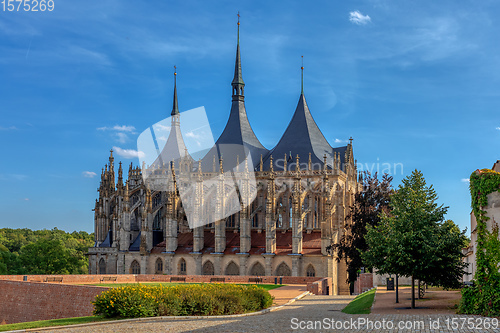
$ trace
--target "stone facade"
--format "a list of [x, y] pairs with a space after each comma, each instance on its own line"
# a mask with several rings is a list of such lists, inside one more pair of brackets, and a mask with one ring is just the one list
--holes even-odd
[[[159, 159], [149, 166], [136, 167], [130, 165], [126, 182], [121, 161], [116, 179], [113, 151], [102, 173], [98, 199], [95, 204], [95, 246], [89, 249], [90, 274], [130, 274], [305, 276], [328, 277], [333, 280], [333, 294], [348, 293], [345, 262], [336, 260], [335, 254], [328, 253], [327, 246], [338, 241], [342, 234], [348, 209], [353, 203], [355, 193], [359, 190], [358, 177], [351, 141], [345, 146], [332, 149], [313, 120], [302, 91], [296, 110], [288, 127], [278, 145], [269, 151], [260, 144], [248, 122], [244, 102], [239, 43], [239, 28], [238, 24], [238, 41], [231, 113], [226, 128], [214, 146], [201, 161], [195, 162], [185, 147], [179, 125], [180, 119], [175, 85], [171, 132]], [[228, 206], [236, 204], [239, 212], [190, 230], [178, 187], [186, 183], [193, 184], [197, 200], [193, 206], [198, 216], [222, 216]], [[238, 144], [251, 154], [252, 162], [240, 163], [240, 155], [220, 154], [222, 144]], [[229, 202], [227, 185], [239, 178], [240, 202]], [[156, 179], [168, 179], [166, 190], [155, 190]], [[254, 200], [245, 201], [249, 192], [256, 194]], [[231, 162], [238, 167], [226, 172]]]

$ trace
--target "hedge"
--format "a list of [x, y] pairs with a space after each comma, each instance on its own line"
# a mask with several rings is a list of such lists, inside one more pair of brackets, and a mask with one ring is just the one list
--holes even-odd
[[94, 303], [94, 315], [102, 315], [108, 318], [129, 318], [163, 316], [204, 316], [237, 314], [258, 311], [270, 307], [273, 302], [273, 298], [267, 290], [254, 285], [212, 284], [186, 285], [171, 286], [157, 285], [152, 286], [136, 284], [106, 290], [96, 297]]

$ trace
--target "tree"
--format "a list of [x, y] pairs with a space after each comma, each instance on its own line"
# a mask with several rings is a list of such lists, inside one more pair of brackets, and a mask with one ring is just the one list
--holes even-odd
[[364, 261], [370, 265], [378, 269], [380, 273], [389, 273], [412, 277], [412, 300], [411, 307], [415, 308], [414, 281], [417, 279], [448, 288], [458, 286], [466, 264], [461, 263], [463, 255], [461, 250], [467, 241], [465, 231], [461, 232], [451, 220], [443, 221], [448, 208], [436, 203], [438, 197], [432, 186], [427, 186], [423, 174], [416, 169], [410, 176], [406, 177], [391, 198], [391, 210], [389, 214], [383, 213], [379, 225], [374, 227], [368, 226], [366, 240], [369, 250], [361, 254]]
[[340, 239], [338, 244], [332, 244], [327, 248], [329, 251], [338, 250], [338, 260], [346, 260], [348, 275], [348, 283], [352, 286], [358, 275], [358, 271], [365, 266], [360, 254], [368, 249], [365, 238], [368, 225], [373, 227], [379, 224], [381, 213], [389, 210], [390, 195], [392, 191], [391, 181], [392, 177], [387, 174], [383, 175], [381, 180], [379, 180], [376, 173], [372, 176], [369, 171], [365, 171], [362, 184], [363, 190], [357, 193], [356, 192], [354, 205], [350, 209], [347, 215], [344, 233]]

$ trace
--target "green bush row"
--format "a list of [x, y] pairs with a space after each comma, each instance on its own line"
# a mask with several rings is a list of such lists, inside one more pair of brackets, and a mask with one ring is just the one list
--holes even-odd
[[273, 298], [267, 290], [253, 285], [211, 284], [167, 286], [159, 285], [151, 286], [135, 284], [111, 289], [99, 294], [93, 303], [94, 307], [94, 314], [110, 318], [116, 317], [127, 318], [162, 316], [201, 316], [237, 314], [257, 311], [270, 307], [273, 302]]

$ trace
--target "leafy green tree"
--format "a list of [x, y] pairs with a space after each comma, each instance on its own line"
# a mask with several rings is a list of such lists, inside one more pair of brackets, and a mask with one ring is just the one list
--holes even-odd
[[432, 185], [428, 187], [421, 171], [415, 170], [410, 176], [406, 177], [391, 198], [391, 210], [389, 214], [383, 213], [380, 223], [374, 227], [368, 226], [366, 240], [369, 250], [361, 254], [363, 259], [369, 266], [377, 268], [380, 273], [398, 274], [402, 276], [412, 277], [412, 300], [411, 307], [415, 308], [414, 281], [417, 279], [448, 288], [455, 287], [460, 284], [460, 279], [464, 272], [463, 256], [461, 250], [467, 241], [465, 231], [461, 232], [451, 220], [443, 221], [448, 208], [436, 203], [438, 197]]
[[379, 180], [376, 172], [373, 176], [365, 170], [362, 184], [363, 190], [355, 194], [355, 201], [346, 218], [344, 233], [340, 239], [339, 243], [330, 245], [327, 249], [330, 251], [337, 250], [338, 256], [338, 260], [346, 260], [348, 275], [348, 283], [352, 286], [358, 275], [358, 271], [365, 266], [360, 254], [368, 249], [365, 237], [367, 231], [366, 227], [378, 225], [382, 211], [388, 213], [392, 187], [391, 185], [392, 177], [387, 174], [383, 175], [381, 180]]
[[58, 239], [53, 239], [41, 238], [34, 242], [22, 247], [20, 253], [20, 259], [24, 268], [32, 274], [67, 274], [71, 273], [75, 264], [75, 258], [72, 257], [69, 250], [64, 245], [62, 241]]

